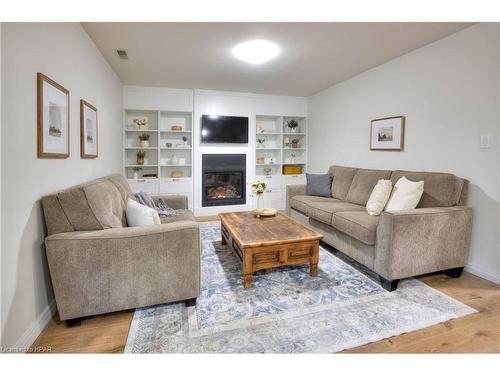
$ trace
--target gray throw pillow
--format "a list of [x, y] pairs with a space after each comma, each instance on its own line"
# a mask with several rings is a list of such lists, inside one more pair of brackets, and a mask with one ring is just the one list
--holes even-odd
[[306, 187], [306, 195], [318, 196], [325, 197], [331, 197], [331, 192], [332, 178], [331, 174], [312, 174], [306, 173], [307, 184]]

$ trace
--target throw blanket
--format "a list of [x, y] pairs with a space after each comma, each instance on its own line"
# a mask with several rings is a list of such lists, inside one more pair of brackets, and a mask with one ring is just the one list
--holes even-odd
[[176, 210], [168, 206], [161, 197], [158, 201], [158, 205], [154, 202], [152, 198], [147, 193], [143, 192], [139, 192], [135, 194], [135, 196], [139, 203], [147, 206], [156, 210], [160, 217], [171, 217], [179, 215], [180, 211], [185, 211], [183, 210]]

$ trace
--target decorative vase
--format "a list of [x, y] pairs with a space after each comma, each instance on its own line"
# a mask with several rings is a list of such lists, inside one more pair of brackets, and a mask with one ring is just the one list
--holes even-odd
[[297, 132], [297, 127], [293, 127], [295, 128], [290, 128], [290, 132], [293, 134]]
[[144, 165], [144, 158], [137, 158], [137, 165]]
[[133, 179], [136, 180], [138, 179], [138, 172], [136, 171], [134, 171], [133, 175]]
[[258, 212], [262, 212], [264, 209], [264, 199], [263, 195], [265, 194], [258, 194], [257, 197], [257, 206], [256, 211]]
[[142, 139], [139, 143], [140, 147], [149, 147], [149, 141], [143, 140]]

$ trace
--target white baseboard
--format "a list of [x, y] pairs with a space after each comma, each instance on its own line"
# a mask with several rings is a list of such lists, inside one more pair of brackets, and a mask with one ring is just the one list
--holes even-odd
[[500, 284], [500, 276], [489, 273], [482, 270], [478, 267], [474, 265], [470, 264], [467, 264], [465, 271], [477, 276], [488, 280], [497, 284]]
[[14, 348], [24, 348], [28, 349], [34, 342], [49, 322], [57, 310], [54, 298], [38, 317], [27, 329], [23, 334], [17, 341]]

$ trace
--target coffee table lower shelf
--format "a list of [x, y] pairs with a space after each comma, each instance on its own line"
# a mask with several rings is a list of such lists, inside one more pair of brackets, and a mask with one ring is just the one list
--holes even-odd
[[243, 272], [243, 284], [244, 288], [250, 288], [252, 285], [252, 274], [257, 271], [265, 269], [269, 269], [283, 266], [305, 264], [310, 263], [310, 276], [317, 277], [319, 257], [319, 240], [299, 240], [278, 244], [264, 244], [260, 246], [252, 247], [244, 247], [239, 244], [237, 239], [232, 237], [230, 232], [222, 222], [221, 227], [222, 244], [227, 245], [233, 250], [237, 257], [242, 262]]

